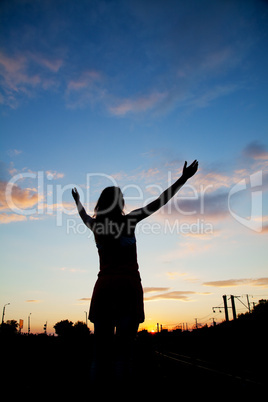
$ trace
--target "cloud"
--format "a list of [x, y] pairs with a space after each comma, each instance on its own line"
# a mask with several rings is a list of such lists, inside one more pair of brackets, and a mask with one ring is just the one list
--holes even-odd
[[126, 174], [124, 171], [121, 171], [113, 174], [111, 174], [111, 178], [112, 176], [116, 181], [120, 181], [126, 178], [128, 178], [127, 172]]
[[233, 55], [234, 50], [232, 46], [226, 46], [221, 48], [220, 47], [216, 50], [212, 51], [209, 53], [204, 55], [204, 57], [202, 61], [201, 62], [201, 68], [205, 70], [206, 71], [210, 70], [221, 69], [227, 62], [228, 66], [233, 58], [234, 54]]
[[186, 273], [174, 272], [167, 272], [166, 275], [167, 275], [169, 279], [173, 280], [179, 277], [185, 276], [187, 275]]
[[[59, 202], [52, 203], [51, 196], [53, 194], [33, 187], [21, 188], [15, 181], [25, 182], [32, 180], [27, 176], [31, 175], [35, 178], [37, 178], [37, 173], [27, 170], [25, 177], [23, 173], [26, 169], [22, 169], [22, 173], [18, 173], [16, 169], [13, 168], [9, 170], [9, 174], [17, 174], [13, 177], [14, 181], [0, 181], [0, 224], [6, 224], [12, 222], [19, 222], [29, 220], [38, 220], [43, 219], [45, 215], [51, 216], [54, 214], [59, 212], [63, 214], [65, 213], [69, 215], [76, 213], [74, 202], [61, 201], [61, 197], [59, 197]], [[64, 173], [50, 170], [47, 170], [44, 177], [49, 180], [54, 180], [64, 178]]]
[[175, 280], [179, 278], [181, 278], [181, 280], [193, 283], [197, 282], [198, 280], [197, 278], [186, 273], [174, 272], [167, 272], [166, 274], [170, 280]]
[[92, 299], [89, 297], [85, 297], [83, 298], [77, 299], [78, 303], [75, 304], [78, 305], [85, 306], [89, 304], [89, 301]]
[[158, 168], [154, 167], [152, 168], [145, 169], [138, 171], [136, 171], [132, 176], [131, 174], [128, 178], [128, 180], [133, 182], [134, 181], [146, 180], [154, 178], [155, 181], [160, 172]]
[[204, 92], [199, 94], [197, 92], [196, 94], [188, 103], [193, 106], [199, 108], [204, 108], [210, 105], [211, 102], [215, 100], [224, 96], [226, 96], [234, 92], [238, 89], [238, 85], [232, 84], [228, 84], [230, 85], [216, 85], [214, 88], [205, 90]]
[[31, 300], [27, 300], [24, 302], [31, 303], [40, 303], [41, 301], [42, 300], [38, 300], [30, 299]]
[[196, 195], [192, 194], [188, 196], [184, 196], [181, 194], [179, 194], [171, 201], [169, 207], [167, 204], [164, 208], [164, 214], [166, 211], [167, 215], [180, 216], [180, 219], [183, 215], [185, 221], [192, 221], [198, 218], [213, 219], [221, 219], [229, 214], [228, 203], [228, 191], [224, 191], [216, 192], [216, 191], [201, 195], [200, 193]]
[[241, 179], [249, 177], [251, 172], [249, 168], [246, 170], [242, 169], [227, 173], [206, 169], [200, 169], [197, 174], [189, 183], [186, 183], [179, 193], [171, 200], [170, 204], [164, 207], [164, 211], [173, 215], [183, 215], [186, 220], [190, 220], [198, 218], [221, 220], [229, 214], [228, 200], [229, 192], [233, 185], [240, 181]]
[[[217, 171], [210, 169], [200, 168], [197, 174], [187, 183], [183, 187], [161, 210], [154, 215], [160, 219], [166, 218], [171, 219], [181, 217], [186, 221], [194, 221], [198, 218], [221, 220], [229, 215], [228, 202], [229, 191], [231, 187], [245, 176], [249, 176], [249, 170], [245, 171], [237, 171], [228, 173]], [[134, 174], [122, 172], [114, 177], [125, 181], [132, 182], [143, 180], [154, 179], [154, 184], [145, 188], [147, 192], [157, 196], [166, 189], [167, 184], [161, 185], [163, 178], [163, 170], [160, 176], [160, 170], [156, 167], [136, 172]], [[169, 165], [169, 174], [172, 173], [172, 181], [175, 181], [181, 174], [182, 168], [173, 167], [174, 171], [172, 172]], [[144, 199], [144, 206], [148, 202]], [[155, 184], [156, 179], [158, 184]], [[150, 201], [153, 199], [150, 196]]]
[[36, 54], [30, 52], [26, 52], [22, 54], [18, 52], [12, 55], [0, 51], [0, 80], [2, 91], [0, 102], [7, 105], [12, 108], [16, 108], [18, 106], [20, 98], [31, 97], [35, 94], [35, 90], [40, 89], [46, 90], [51, 88], [57, 86], [54, 76], [59, 70], [63, 63], [63, 60], [56, 58], [51, 58], [44, 55]]
[[27, 220], [26, 216], [22, 215], [15, 214], [1, 213], [0, 216], [0, 224], [5, 224], [13, 222], [18, 222], [25, 221]]
[[83, 72], [78, 78], [70, 80], [67, 85], [67, 90], [70, 91], [79, 91], [81, 90], [90, 88], [94, 83], [95, 82], [100, 80], [102, 76], [101, 76], [100, 72], [93, 70], [89, 70], [84, 72]]
[[173, 291], [171, 292], [163, 293], [158, 295], [154, 295], [147, 297], [144, 298], [145, 301], [164, 300], [174, 300], [189, 301], [189, 295], [192, 295], [196, 293], [197, 292], [189, 291]]
[[[233, 41], [229, 42], [226, 38], [218, 43], [215, 34], [220, 28], [222, 21], [217, 25], [209, 21], [205, 31], [201, 22], [202, 16], [191, 13], [185, 16], [183, 8], [178, 14], [178, 18], [184, 18], [178, 23], [173, 20], [174, 16], [164, 17], [167, 10], [163, 10], [154, 22], [154, 16], [150, 13], [150, 17], [146, 24], [145, 33], [148, 29], [148, 24], [159, 24], [159, 20], [164, 20], [160, 30], [158, 25], [150, 30], [161, 32], [161, 37], [155, 41], [156, 47], [151, 43], [150, 54], [155, 56], [155, 73], [148, 77], [146, 90], [140, 97], [134, 96], [123, 100], [110, 109], [111, 113], [123, 116], [128, 113], [140, 113], [152, 109], [156, 111], [155, 116], [168, 113], [176, 108], [180, 112], [191, 112], [195, 109], [207, 107], [220, 98], [228, 96], [244, 87], [243, 82], [221, 79], [229, 72], [241, 64], [250, 49], [250, 44], [242, 45], [242, 41]], [[140, 100], [147, 100], [148, 94], [161, 94], [160, 98], [155, 101], [145, 103], [144, 107], [140, 107]], [[222, 16], [229, 19], [224, 10], [219, 14], [214, 9], [213, 21], [221, 20]], [[159, 68], [158, 63], [160, 53], [162, 60], [167, 60], [167, 64]], [[193, 41], [194, 37], [198, 37], [198, 41]], [[188, 28], [194, 26], [194, 35], [193, 30]], [[170, 8], [176, 8], [177, 4]], [[207, 20], [207, 14], [203, 18]]]
[[[151, 167], [153, 168], [143, 169], [141, 170], [137, 169], [131, 173], [127, 173], [123, 171], [121, 171], [111, 174], [111, 178], [112, 176], [116, 181], [120, 181], [126, 183], [126, 188], [129, 188], [128, 187], [131, 182], [134, 186], [139, 185], [141, 181], [147, 182], [152, 179], [154, 179], [154, 181], [159, 181], [160, 175], [160, 170], [156, 167]], [[146, 191], [149, 192], [154, 195], [157, 192], [153, 191], [153, 189], [155, 187], [155, 183], [151, 186], [146, 188]], [[157, 195], [159, 195], [159, 190], [158, 188]], [[152, 189], [149, 188], [151, 187]]]
[[15, 157], [23, 152], [22, 151], [22, 150], [15, 149], [11, 149], [7, 151], [8, 155], [11, 157]]
[[[262, 170], [262, 185], [257, 188], [265, 194], [268, 188], [267, 160], [264, 158], [265, 154], [265, 147], [257, 147], [245, 146], [249, 150], [254, 158], [245, 165], [245, 161], [239, 160], [233, 170], [222, 172], [217, 169], [205, 167], [201, 168], [193, 178], [187, 183], [183, 187], [173, 198], [173, 199], [154, 215], [156, 220], [175, 222], [179, 220], [180, 224], [202, 221], [215, 225], [227, 219], [234, 219], [231, 213], [231, 211], [237, 215], [249, 220], [251, 209], [252, 191], [255, 191], [255, 187], [251, 187], [251, 175]], [[245, 187], [237, 187], [237, 191], [230, 195], [230, 192], [234, 186], [240, 183], [244, 183]], [[181, 173], [181, 168], [173, 171], [173, 182]], [[262, 211], [259, 209], [259, 216], [253, 219], [263, 219], [264, 222], [266, 218], [261, 216]], [[266, 226], [265, 224], [262, 233], [266, 232]], [[206, 238], [203, 235], [202, 239]]]
[[41, 54], [37, 54], [31, 53], [30, 56], [30, 58], [36, 62], [38, 64], [46, 68], [52, 72], [57, 73], [62, 66], [63, 64], [63, 59], [57, 58], [51, 58]]
[[255, 140], [248, 144], [242, 151], [242, 155], [247, 158], [251, 158], [255, 160], [267, 160], [268, 158], [268, 152], [266, 146]]
[[[29, 188], [23, 189], [17, 185], [13, 183], [12, 188], [11, 195], [12, 201], [15, 206], [19, 208], [24, 209], [32, 207], [38, 203], [38, 194], [35, 188]], [[8, 186], [8, 182], [0, 182], [0, 210], [9, 210], [10, 207], [7, 200], [7, 196], [6, 195], [9, 190], [7, 186]]]
[[60, 70], [64, 64], [64, 59], [57, 57], [53, 57], [49, 55], [27, 51], [22, 54], [16, 51], [12, 56], [0, 51], [0, 81], [2, 89], [2, 95], [0, 92], [0, 103], [5, 104], [12, 108], [18, 108], [21, 99], [34, 97], [36, 92], [42, 90], [48, 91], [58, 89], [60, 84], [64, 89], [66, 106], [70, 108], [84, 107], [89, 103], [95, 103], [104, 97], [105, 91], [102, 86], [102, 74], [98, 71], [94, 70], [72, 73], [75, 77], [68, 78], [64, 75], [60, 75]]
[[67, 85], [65, 93], [66, 106], [71, 109], [82, 108], [91, 105], [91, 106], [101, 101], [106, 101], [106, 91], [103, 85], [103, 74], [99, 71], [93, 70], [89, 70], [81, 73], [75, 78], [70, 79], [66, 84]]
[[265, 278], [250, 279], [252, 278], [237, 279], [221, 280], [217, 281], [205, 282], [203, 284], [204, 286], [219, 287], [226, 287], [245, 286], [268, 287], [268, 277], [263, 277]]
[[[2, 52], [2, 64], [5, 87], [4, 101], [15, 108], [18, 96], [31, 96], [34, 87], [45, 89], [61, 85], [62, 93], [72, 90], [72, 94], [66, 101], [67, 107], [90, 107], [94, 101], [94, 95], [105, 94], [101, 97], [104, 106], [114, 115], [119, 116], [141, 113], [157, 108], [157, 113], [176, 107], [205, 107], [218, 98], [238, 89], [239, 85], [234, 75], [227, 74], [242, 66], [259, 32], [256, 28], [259, 18], [252, 18], [252, 8], [239, 5], [234, 2], [209, 2], [209, 6], [203, 6], [193, 1], [190, 4], [171, 0], [166, 3], [154, 1], [154, 8], [150, 2], [134, 0], [115, 8], [106, 1], [78, 5], [74, 9], [71, 5], [63, 7], [57, 2], [44, 2], [28, 9], [23, 2], [14, 13], [12, 5], [5, 7], [6, 17], [3, 26], [3, 34], [6, 52]], [[85, 90], [92, 91], [91, 80], [96, 65], [107, 79], [105, 89], [100, 86], [87, 96]], [[122, 95], [122, 88], [127, 89], [135, 87], [134, 96]], [[88, 72], [81, 71], [81, 66], [88, 66]], [[222, 33], [228, 23], [228, 29], [222, 36]], [[242, 82], [244, 71], [241, 67]], [[19, 42], [21, 52], [17, 52]], [[65, 60], [60, 56], [64, 52]]]
[[47, 171], [46, 172], [47, 178], [51, 180], [52, 179], [59, 179], [64, 177], [64, 173], [62, 173], [54, 171], [49, 170]]
[[110, 106], [108, 108], [111, 114], [118, 116], [124, 116], [129, 113], [139, 113], [144, 112], [153, 108], [158, 104], [168, 95], [164, 91], [163, 93], [157, 92], [153, 92], [153, 93], [146, 95], [141, 96], [137, 98], [129, 98], [123, 99], [116, 101], [116, 105]]
[[[178, 193], [163, 207], [153, 215], [150, 219], [157, 222], [168, 230], [185, 235], [198, 237], [203, 240], [207, 240], [219, 235], [219, 227], [214, 227], [225, 221], [235, 219], [231, 212], [245, 219], [250, 220], [251, 202], [251, 192], [250, 181], [251, 175], [261, 170], [262, 172], [262, 185], [261, 189], [264, 195], [268, 188], [268, 176], [266, 168], [267, 161], [264, 158], [264, 146], [254, 151], [254, 155], [261, 155], [261, 159], [257, 159], [258, 165], [257, 167], [255, 158], [246, 164], [241, 158], [237, 158], [238, 162], [228, 170], [225, 168], [221, 170], [219, 165], [202, 166], [194, 177], [186, 183]], [[150, 183], [141, 194], [142, 200], [142, 205], [145, 206], [164, 191], [167, 187], [167, 176], [169, 181], [172, 174], [172, 182], [179, 178], [181, 174], [183, 162], [170, 165], [166, 163], [167, 166], [161, 169], [156, 167], [140, 171], [135, 171], [128, 173], [120, 171], [118, 174], [113, 175], [114, 178], [128, 183], [132, 182], [136, 184], [145, 185], [146, 181]], [[241, 181], [246, 184], [246, 188], [241, 191], [236, 192], [230, 196], [230, 190]], [[191, 245], [185, 244], [185, 251], [191, 252]], [[265, 222], [262, 233], [266, 233], [267, 229]], [[253, 219], [261, 219], [261, 209], [260, 216]], [[178, 230], [173, 226], [179, 224]], [[244, 147], [252, 150], [251, 146]], [[165, 173], [165, 168], [170, 169]], [[178, 170], [178, 164], [182, 165]], [[135, 204], [137, 208], [141, 205]], [[167, 225], [169, 222], [170, 228]]]
[[210, 193], [220, 189], [223, 190], [230, 187], [231, 184], [237, 180], [237, 178], [232, 176], [234, 175], [229, 173], [229, 174], [215, 170], [211, 168], [207, 169], [201, 167], [198, 172], [198, 176], [193, 178], [194, 182], [194, 185], [202, 185], [203, 191], [205, 193]]
[[62, 271], [73, 273], [83, 273], [88, 272], [84, 269], [76, 268], [72, 268], [62, 267], [59, 269]]
[[212, 293], [208, 292], [204, 292], [200, 293], [201, 292], [187, 291], [170, 291], [172, 292], [168, 292], [157, 295], [154, 295], [147, 297], [144, 298], [145, 301], [165, 300], [176, 300], [185, 301], [189, 301], [193, 300], [188, 296], [200, 294], [203, 295], [208, 295]]
[[264, 224], [262, 228], [262, 233], [268, 233], [268, 224]]
[[144, 287], [143, 289], [144, 293], [148, 293], [163, 292], [168, 290], [171, 288], [165, 287]]
[[[211, 250], [212, 246], [212, 244], [211, 243], [205, 244], [203, 242], [185, 241], [186, 242], [181, 242], [179, 243], [177, 248], [168, 252], [161, 256], [161, 260], [166, 263], [191, 255], [196, 257], [198, 254], [205, 253], [210, 250]], [[195, 280], [195, 277], [190, 279]]]
[[[192, 300], [188, 297], [195, 294], [208, 295], [212, 293], [208, 292], [204, 292], [186, 291], [167, 291], [171, 289], [168, 287], [146, 287], [144, 288], [144, 292], [147, 296], [148, 292], [150, 295], [145, 297], [144, 299], [145, 301], [166, 300], [173, 300], [188, 301]], [[158, 294], [153, 294], [151, 293], [160, 293]]]
[[142, 170], [140, 173], [140, 178], [142, 179], [146, 179], [154, 177], [158, 174], [159, 174], [159, 170], [156, 168], [150, 168], [146, 170]]

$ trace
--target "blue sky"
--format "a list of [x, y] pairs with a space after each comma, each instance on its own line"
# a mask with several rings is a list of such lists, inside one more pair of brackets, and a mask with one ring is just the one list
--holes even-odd
[[[268, 140], [267, 103], [268, 82], [267, 29], [268, 7], [264, 1], [160, 1], [1, 1], [0, 93], [1, 115], [1, 227], [4, 262], [1, 271], [1, 304], [9, 303], [6, 319], [26, 319], [32, 311], [32, 324], [37, 332], [48, 319], [50, 331], [58, 319], [82, 320], [87, 309], [90, 297], [98, 271], [98, 260], [93, 240], [82, 229], [78, 215], [67, 215], [73, 207], [70, 186], [77, 185], [85, 198], [87, 209], [91, 211], [102, 188], [114, 181], [122, 187], [129, 209], [143, 204], [166, 188], [168, 183], [180, 175], [184, 161], [199, 160], [199, 172], [171, 205], [147, 221], [148, 227], [137, 234], [140, 270], [145, 290], [146, 327], [153, 328], [158, 321], [169, 326], [183, 322], [193, 323], [195, 317], [210, 319], [211, 307], [220, 304], [222, 294], [250, 294], [257, 300], [268, 295], [267, 258], [267, 179]], [[21, 211], [12, 209], [6, 198], [8, 182], [15, 177], [12, 200]], [[237, 183], [245, 184], [247, 189], [241, 192], [236, 186], [228, 207], [228, 196]], [[254, 204], [250, 179], [261, 196]], [[251, 218], [251, 204], [256, 205], [256, 214]], [[37, 209], [33, 214], [25, 215], [29, 209]], [[41, 173], [44, 180], [40, 188]]]

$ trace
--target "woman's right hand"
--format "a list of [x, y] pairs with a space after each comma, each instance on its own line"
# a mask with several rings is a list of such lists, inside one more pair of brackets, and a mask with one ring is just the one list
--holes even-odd
[[78, 201], [79, 203], [80, 198], [79, 194], [76, 188], [75, 188], [73, 189], [72, 190], [72, 195], [77, 205]]

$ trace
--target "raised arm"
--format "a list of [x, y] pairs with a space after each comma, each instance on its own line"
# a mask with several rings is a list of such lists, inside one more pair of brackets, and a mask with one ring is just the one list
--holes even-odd
[[93, 223], [94, 219], [89, 216], [86, 212], [83, 206], [80, 201], [80, 197], [78, 192], [76, 188], [72, 189], [72, 195], [76, 203], [79, 214], [85, 225], [89, 228], [91, 228], [91, 224]]
[[182, 176], [174, 183], [159, 196], [158, 198], [142, 208], [136, 209], [126, 216], [131, 219], [135, 219], [138, 222], [154, 213], [168, 202], [179, 190], [183, 186], [187, 180], [195, 174], [198, 168], [198, 162], [196, 159], [191, 165], [187, 167], [187, 162], [185, 161], [183, 169]]

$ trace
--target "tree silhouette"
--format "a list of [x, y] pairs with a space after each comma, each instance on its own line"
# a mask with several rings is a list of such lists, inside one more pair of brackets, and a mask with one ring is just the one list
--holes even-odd
[[61, 321], [56, 323], [53, 328], [54, 328], [57, 335], [60, 336], [65, 336], [63, 337], [69, 336], [72, 334], [73, 326], [73, 322], [72, 322], [68, 320], [61, 320]]
[[17, 328], [19, 325], [16, 320], [9, 320], [5, 323], [0, 324], [0, 333], [4, 335], [9, 335], [7, 336], [13, 335], [17, 333]]
[[74, 325], [73, 329], [74, 331], [74, 335], [78, 337], [84, 336], [83, 337], [90, 335], [90, 330], [87, 325], [83, 322], [81, 321], [77, 321]]
[[68, 337], [72, 336], [77, 337], [84, 337], [89, 335], [90, 334], [90, 330], [84, 322], [80, 321], [77, 321], [73, 326], [73, 322], [72, 322], [68, 320], [63, 320], [61, 321], [56, 323], [53, 328], [54, 328], [57, 335], [63, 337]]

